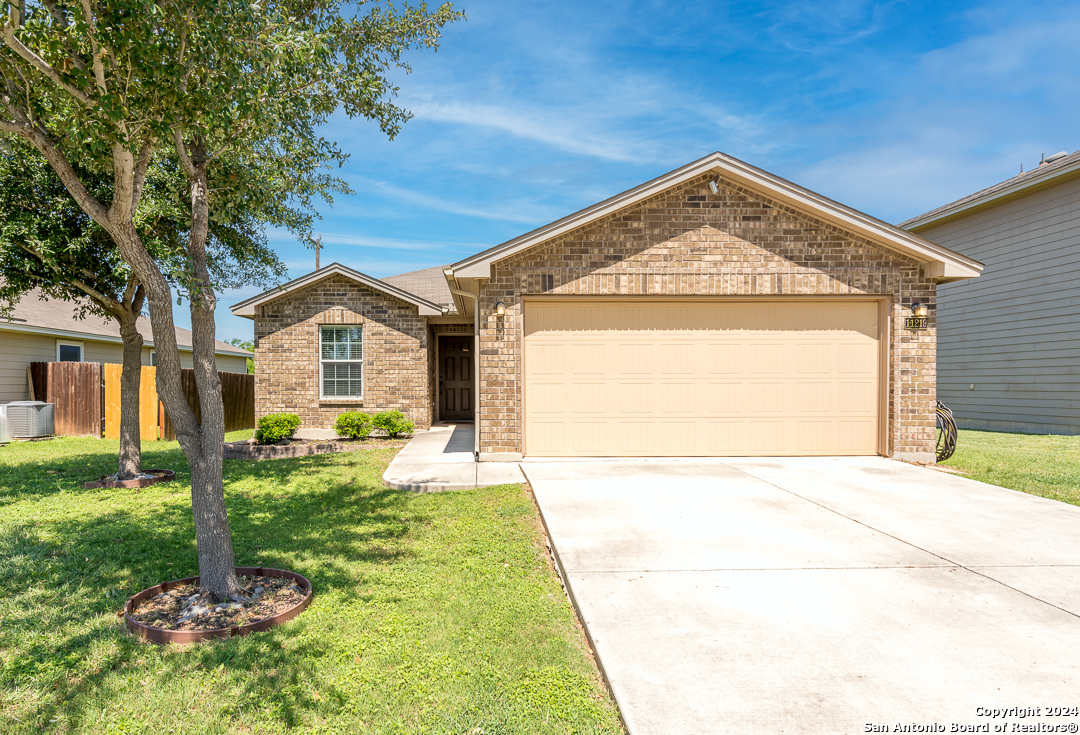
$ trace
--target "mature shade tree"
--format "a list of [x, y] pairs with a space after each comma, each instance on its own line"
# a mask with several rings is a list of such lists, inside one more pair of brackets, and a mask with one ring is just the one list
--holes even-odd
[[[123, 260], [109, 235], [80, 208], [37, 151], [20, 142], [9, 143], [0, 150], [0, 312], [10, 308], [30, 290], [37, 289], [50, 298], [72, 301], [78, 305], [77, 316], [94, 313], [117, 321], [123, 347], [121, 379], [120, 443], [117, 478], [123, 480], [137, 477], [141, 470], [139, 399], [143, 338], [136, 325], [145, 303], [145, 290]], [[250, 213], [246, 219], [233, 215], [233, 223], [214, 223], [211, 227], [211, 269], [217, 282], [236, 286], [250, 282], [264, 287], [285, 273], [285, 267], [268, 247], [254, 215], [260, 215], [276, 224], [290, 225], [278, 210]], [[172, 168], [156, 164], [148, 171], [144, 206], [137, 223], [141, 239], [159, 262], [170, 264], [169, 273], [179, 266], [190, 213], [178, 193], [183, 185]], [[81, 171], [80, 177], [96, 195], [107, 193], [112, 181], [110, 176]]]
[[[409, 114], [391, 101], [396, 90], [387, 78], [394, 68], [409, 70], [401, 55], [412, 47], [436, 48], [443, 25], [461, 17], [448, 3], [436, 9], [334, 0], [204, 0], [160, 4], [151, 0], [26, 0], [24, 10], [14, 5], [0, 32], [0, 132], [22, 138], [42, 154], [84, 212], [108, 233], [147, 294], [158, 362], [158, 390], [189, 462], [201, 582], [204, 594], [221, 600], [240, 593], [222, 485], [223, 416], [220, 387], [214, 367], [214, 314], [216, 298], [208, 265], [207, 239], [212, 219], [227, 216], [234, 203], [254, 196], [293, 202], [303, 210], [317, 197], [327, 197], [337, 184], [326, 168], [345, 159], [345, 153], [319, 135], [319, 128], [336, 111], [374, 121], [392, 138]], [[173, 276], [188, 298], [193, 338], [194, 375], [202, 412], [201, 424], [183, 399], [168, 277], [140, 237], [137, 225], [148, 170], [156, 154], [174, 158], [185, 176], [191, 215], [180, 270]], [[79, 175], [79, 168], [112, 174], [109, 196], [95, 195]]]

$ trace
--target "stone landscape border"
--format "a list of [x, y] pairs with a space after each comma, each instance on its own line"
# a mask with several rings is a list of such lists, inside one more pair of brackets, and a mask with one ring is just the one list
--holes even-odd
[[262, 445], [243, 442], [227, 442], [224, 446], [224, 459], [260, 460], [267, 459], [289, 458], [315, 455], [345, 450], [349, 447], [333, 441], [327, 441], [313, 444], [293, 443], [286, 445], [273, 444], [269, 445]]
[[142, 601], [180, 585], [199, 582], [199, 576], [165, 582], [144, 590], [129, 598], [118, 615], [123, 617], [127, 628], [134, 634], [156, 643], [192, 643], [205, 640], [242, 636], [269, 629], [294, 618], [310, 605], [313, 598], [312, 584], [306, 577], [292, 571], [260, 567], [236, 567], [236, 574], [287, 578], [298, 582], [306, 592], [302, 600], [291, 608], [270, 617], [240, 626], [202, 630], [166, 630], [143, 624], [133, 619], [131, 615]]

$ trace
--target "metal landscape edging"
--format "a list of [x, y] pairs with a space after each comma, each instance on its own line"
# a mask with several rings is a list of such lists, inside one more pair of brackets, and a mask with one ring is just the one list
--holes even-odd
[[141, 602], [183, 584], [198, 583], [198, 576], [169, 581], [148, 588], [129, 598], [118, 615], [123, 617], [127, 627], [132, 633], [156, 643], [190, 643], [217, 638], [226, 638], [245, 635], [269, 629], [294, 618], [309, 606], [313, 598], [313, 589], [310, 581], [302, 575], [291, 571], [261, 567], [235, 567], [237, 575], [250, 575], [288, 578], [301, 583], [306, 590], [304, 597], [299, 603], [280, 613], [245, 625], [203, 630], [168, 630], [146, 625], [133, 619], [131, 615]]
[[143, 474], [154, 474], [157, 476], [127, 480], [102, 480], [83, 483], [83, 489], [112, 488], [142, 488], [160, 482], [166, 482], [175, 479], [175, 472], [171, 470], [161, 469], [147, 469], [142, 471]]

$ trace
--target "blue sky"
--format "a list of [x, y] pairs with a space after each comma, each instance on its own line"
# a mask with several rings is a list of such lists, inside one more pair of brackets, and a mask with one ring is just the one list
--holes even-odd
[[[356, 193], [322, 207], [323, 265], [335, 260], [377, 277], [454, 262], [719, 149], [894, 224], [1037, 165], [1040, 155], [1079, 148], [1080, 6], [1074, 2], [950, 2], [842, 0], [723, 2], [669, 2], [461, 0], [469, 19], [447, 29], [440, 51], [412, 53], [413, 74], [396, 76], [400, 103], [416, 115], [392, 142], [365, 121], [335, 118], [325, 132], [352, 155], [342, 173]], [[252, 322], [231, 316], [227, 306], [258, 291], [251, 289], [221, 294], [217, 331], [222, 339], [252, 337]], [[313, 269], [315, 255], [285, 233], [270, 232], [270, 240], [295, 277]]]

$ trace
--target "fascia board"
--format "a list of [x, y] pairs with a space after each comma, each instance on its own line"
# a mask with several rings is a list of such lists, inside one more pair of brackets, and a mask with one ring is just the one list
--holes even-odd
[[443, 311], [439, 305], [384, 282], [339, 264], [335, 263], [319, 270], [296, 279], [271, 290], [233, 305], [229, 309], [234, 315], [254, 319], [258, 306], [281, 297], [331, 276], [340, 275], [365, 285], [373, 289], [417, 306], [420, 315], [427, 316], [441, 315]]

